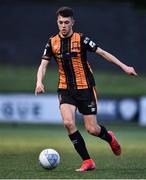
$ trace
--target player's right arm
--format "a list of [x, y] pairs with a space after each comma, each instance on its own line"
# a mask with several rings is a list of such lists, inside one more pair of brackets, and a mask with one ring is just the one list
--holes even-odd
[[43, 82], [45, 75], [48, 64], [49, 63], [52, 56], [52, 51], [51, 40], [50, 38], [47, 44], [46, 43], [45, 49], [43, 54], [41, 63], [38, 69], [37, 75], [37, 79], [35, 91], [35, 95], [37, 95], [39, 93], [44, 93], [45, 91], [44, 87]]
[[102, 49], [93, 42], [90, 38], [83, 36], [83, 40], [84, 38], [83, 43], [84, 47], [89, 51], [94, 52], [102, 57], [106, 60], [112, 63], [113, 63], [118, 66], [126, 73], [129, 75], [132, 75], [137, 76], [137, 74], [134, 68], [127, 65], [122, 62], [117, 58], [113, 55]]
[[100, 55], [106, 60], [112, 63], [113, 63], [118, 66], [126, 73], [129, 75], [132, 75], [137, 76], [137, 74], [134, 68], [125, 64], [122, 62], [117, 58], [113, 55], [104, 50], [99, 47], [98, 47], [96, 51], [96, 53]]
[[43, 80], [45, 76], [46, 71], [49, 61], [47, 60], [42, 59], [42, 61], [38, 69], [37, 75], [37, 79], [35, 91], [35, 95], [37, 95], [39, 93], [44, 93], [45, 91], [43, 83]]

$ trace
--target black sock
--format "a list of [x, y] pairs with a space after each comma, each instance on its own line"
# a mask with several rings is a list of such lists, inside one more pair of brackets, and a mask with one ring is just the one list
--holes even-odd
[[104, 140], [108, 142], [111, 142], [112, 140], [112, 138], [110, 134], [109, 134], [104, 126], [100, 125], [101, 129], [101, 131], [99, 135], [97, 136]]
[[90, 158], [90, 157], [87, 150], [85, 143], [85, 142], [79, 131], [78, 131], [74, 132], [74, 133], [69, 135], [69, 137], [73, 144], [76, 150], [83, 160], [91, 159]]

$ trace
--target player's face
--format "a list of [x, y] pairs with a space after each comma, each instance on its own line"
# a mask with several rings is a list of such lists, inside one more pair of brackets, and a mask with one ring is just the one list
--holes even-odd
[[57, 22], [58, 26], [60, 32], [63, 37], [67, 37], [71, 35], [72, 33], [72, 26], [74, 25], [74, 21], [73, 18], [69, 17], [66, 17], [58, 16]]

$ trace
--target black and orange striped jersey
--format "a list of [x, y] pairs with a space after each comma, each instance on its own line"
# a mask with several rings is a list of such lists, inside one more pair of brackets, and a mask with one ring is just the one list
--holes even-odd
[[96, 85], [95, 84], [95, 83], [92, 71], [90, 66], [87, 60], [87, 51], [95, 52], [97, 48], [97, 46], [91, 39], [84, 35], [80, 33], [74, 32], [70, 37], [66, 38], [61, 38], [59, 34], [56, 35], [51, 37], [48, 42], [44, 51], [42, 58], [43, 59], [50, 61], [52, 55], [55, 59], [58, 65], [59, 69], [59, 79], [58, 88], [61, 89], [83, 89], [90, 88]]

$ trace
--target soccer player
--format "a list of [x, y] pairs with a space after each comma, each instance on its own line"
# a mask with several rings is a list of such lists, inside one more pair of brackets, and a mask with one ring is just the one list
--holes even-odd
[[90, 66], [87, 60], [87, 51], [93, 52], [101, 56], [106, 60], [119, 66], [123, 71], [129, 75], [137, 75], [133, 67], [130, 67], [123, 63], [111, 54], [102, 49], [94, 42], [90, 38], [84, 34], [73, 31], [73, 26], [75, 22], [73, 16], [73, 10], [69, 7], [62, 7], [56, 12], [57, 18], [57, 22], [59, 30], [59, 33], [49, 38], [47, 43], [43, 54], [41, 63], [38, 69], [36, 86], [35, 90], [35, 94], [44, 93], [44, 88], [43, 81], [47, 67], [47, 66], [50, 61], [51, 57], [54, 57], [58, 65], [59, 71], [58, 96], [60, 104], [60, 109], [65, 128], [67, 129], [69, 137], [73, 144], [75, 149], [82, 159], [83, 160], [82, 164], [80, 168], [76, 170], [81, 172], [86, 171], [94, 170], [96, 167], [95, 162], [91, 158], [86, 147], [85, 141], [76, 126], [75, 119], [75, 114], [77, 108], [83, 115], [84, 124], [87, 132], [94, 136], [98, 137], [106, 141], [110, 146], [114, 154], [118, 157], [121, 153], [121, 148], [115, 137], [114, 133], [112, 131], [108, 131], [105, 127], [99, 124], [98, 123], [96, 118], [97, 110], [95, 83], [92, 71]]

